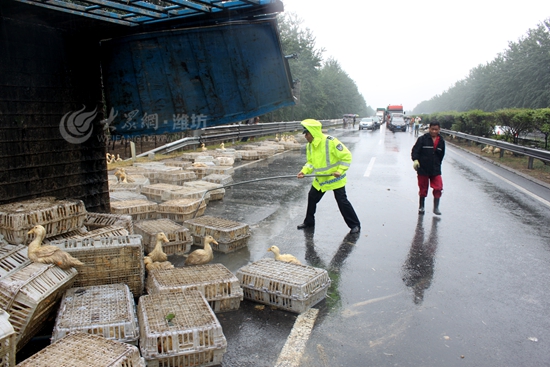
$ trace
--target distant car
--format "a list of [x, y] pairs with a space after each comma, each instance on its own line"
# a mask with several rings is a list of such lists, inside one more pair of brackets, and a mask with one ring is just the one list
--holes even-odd
[[493, 132], [494, 135], [504, 135], [511, 130], [510, 129], [508, 126], [498, 126], [498, 125], [494, 127]]
[[367, 129], [368, 130], [373, 130], [377, 128], [379, 126], [373, 118], [362, 118], [360, 122], [359, 123], [359, 130]]
[[389, 128], [392, 132], [399, 131], [406, 131], [407, 127], [407, 123], [405, 121], [403, 117], [393, 115], [391, 120], [389, 124]]

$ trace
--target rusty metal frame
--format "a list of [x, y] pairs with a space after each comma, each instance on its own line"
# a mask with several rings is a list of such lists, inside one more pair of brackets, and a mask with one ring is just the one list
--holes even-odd
[[16, 1], [72, 14], [127, 26], [134, 26], [154, 23], [183, 18], [189, 18], [204, 15], [214, 15], [233, 10], [252, 9], [277, 2], [280, 0], [14, 0]]

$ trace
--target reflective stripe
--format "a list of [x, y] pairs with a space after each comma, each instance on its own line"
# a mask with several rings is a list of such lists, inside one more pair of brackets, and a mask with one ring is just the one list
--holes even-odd
[[326, 166], [329, 167], [330, 165], [330, 160], [329, 145], [329, 141], [328, 137], [325, 141], [325, 146], [326, 162]]
[[349, 167], [350, 165], [349, 163], [341, 161], [338, 162], [333, 164], [326, 167], [322, 167], [314, 170], [313, 172], [316, 173], [323, 171], [325, 171], [338, 166], [341, 165]]
[[322, 182], [319, 181], [317, 177], [316, 180], [319, 184], [321, 186], [326, 185], [324, 184], [329, 184], [334, 183], [346, 177], [346, 174], [344, 174], [340, 176], [330, 180]]

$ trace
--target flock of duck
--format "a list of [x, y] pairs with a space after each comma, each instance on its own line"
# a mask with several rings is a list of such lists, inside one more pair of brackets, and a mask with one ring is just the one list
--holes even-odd
[[[84, 265], [83, 263], [58, 247], [51, 245], [42, 244], [46, 234], [45, 228], [41, 225], [36, 225], [27, 233], [35, 235], [28, 248], [28, 256], [31, 261], [46, 264], [54, 264], [63, 269], [67, 269], [71, 267], [79, 267]], [[147, 270], [150, 271], [154, 269], [169, 269], [174, 268], [173, 264], [168, 260], [168, 256], [163, 251], [162, 244], [170, 242], [164, 232], [159, 232], [156, 236], [156, 243], [154, 249], [144, 257], [144, 263]], [[195, 250], [186, 255], [185, 265], [203, 265], [212, 261], [214, 257], [211, 243], [219, 244], [210, 234], [203, 238], [203, 248]], [[294, 256], [290, 254], [280, 254], [280, 250], [276, 245], [269, 247], [268, 251], [273, 253], [276, 260], [300, 265], [300, 261]]]

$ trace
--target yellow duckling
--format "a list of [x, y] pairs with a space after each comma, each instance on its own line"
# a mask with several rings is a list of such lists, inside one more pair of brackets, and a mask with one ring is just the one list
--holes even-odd
[[28, 232], [28, 234], [35, 234], [36, 236], [31, 242], [28, 247], [28, 258], [35, 263], [54, 264], [63, 269], [67, 269], [71, 267], [84, 265], [83, 263], [58, 247], [57, 246], [49, 245], [42, 246], [42, 242], [45, 238], [46, 232], [45, 228], [41, 225], [37, 225]]
[[273, 252], [275, 256], [275, 260], [280, 261], [282, 261], [295, 264], [301, 264], [299, 260], [294, 256], [290, 254], [280, 254], [280, 251], [278, 247], [274, 245], [275, 246], [271, 246], [268, 250], [268, 252]]
[[220, 145], [220, 149], [223, 150], [225, 150], [225, 147], [223, 141]]
[[203, 142], [202, 144], [201, 142], [201, 150], [203, 151], [207, 151], [208, 149]]
[[206, 235], [203, 240], [204, 249], [198, 249], [190, 253], [185, 261], [185, 265], [201, 265], [209, 263], [213, 258], [213, 251], [211, 247], [210, 243], [218, 244], [216, 240], [212, 236]]
[[164, 232], [159, 232], [156, 236], [156, 244], [154, 249], [147, 255], [152, 261], [153, 262], [162, 262], [167, 261], [168, 257], [167, 256], [163, 251], [162, 246], [163, 243], [168, 243], [169, 241]]

